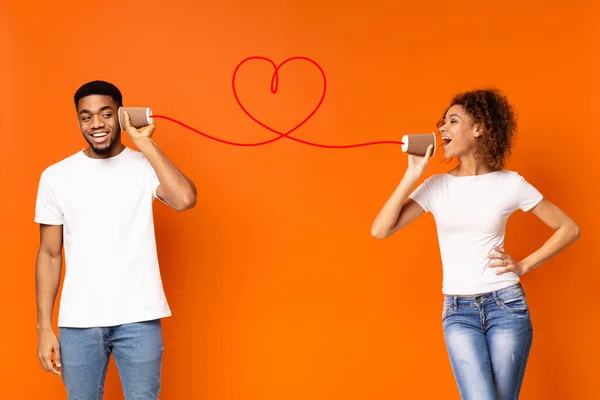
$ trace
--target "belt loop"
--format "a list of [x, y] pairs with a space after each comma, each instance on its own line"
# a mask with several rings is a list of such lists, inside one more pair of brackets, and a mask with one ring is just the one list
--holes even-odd
[[457, 300], [458, 300], [458, 296], [453, 296], [453, 311], [457, 311], [458, 307]]

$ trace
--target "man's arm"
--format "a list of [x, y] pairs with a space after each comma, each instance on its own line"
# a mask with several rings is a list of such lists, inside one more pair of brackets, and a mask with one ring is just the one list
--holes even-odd
[[124, 116], [125, 127], [133, 142], [149, 161], [157, 176], [160, 184], [157, 190], [157, 196], [167, 204], [176, 210], [181, 211], [193, 208], [196, 202], [197, 191], [194, 183], [177, 168], [166, 156], [151, 137], [155, 129], [155, 122], [138, 130], [131, 125], [129, 116], [125, 111]]
[[180, 211], [191, 209], [195, 206], [197, 193], [196, 188], [192, 181], [179, 170], [165, 155], [151, 137], [145, 139], [139, 139], [135, 144], [149, 161], [157, 175], [160, 184], [157, 190], [157, 196], [174, 209]]
[[[41, 366], [44, 370], [60, 375], [60, 350], [58, 340], [52, 329], [52, 316], [54, 305], [60, 282], [62, 263], [63, 225], [48, 225], [40, 224], [40, 246], [38, 252], [36, 264], [36, 290], [38, 345], [38, 355]], [[54, 356], [55, 368], [52, 362], [52, 356]]]

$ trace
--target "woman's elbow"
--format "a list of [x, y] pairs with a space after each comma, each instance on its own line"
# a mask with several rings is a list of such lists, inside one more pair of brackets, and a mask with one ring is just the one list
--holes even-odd
[[569, 219], [560, 226], [559, 229], [562, 233], [563, 237], [567, 240], [569, 244], [574, 242], [579, 238], [581, 234], [579, 226], [572, 220]]
[[574, 241], [580, 238], [581, 234], [579, 226], [574, 222], [572, 222], [572, 225], [570, 229], [572, 238], [573, 242]]

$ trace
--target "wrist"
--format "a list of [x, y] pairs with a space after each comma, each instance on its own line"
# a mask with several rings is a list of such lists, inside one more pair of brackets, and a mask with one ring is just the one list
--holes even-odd
[[524, 272], [524, 273], [528, 273], [532, 271], [532, 270], [536, 268], [536, 265], [530, 260], [526, 259], [522, 260], [520, 263]]
[[413, 185], [420, 179], [421, 175], [420, 173], [409, 168], [409, 169], [406, 170], [402, 179], [408, 181]]
[[38, 324], [36, 327], [38, 334], [43, 334], [49, 332], [53, 332], [51, 323], [45, 323], [41, 324]]
[[154, 140], [150, 137], [139, 137], [141, 138], [133, 139], [133, 143], [142, 151], [147, 148], [153, 146]]

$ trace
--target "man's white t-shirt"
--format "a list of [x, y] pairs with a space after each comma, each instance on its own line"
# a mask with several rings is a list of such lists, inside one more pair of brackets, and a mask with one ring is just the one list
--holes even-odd
[[436, 174], [425, 180], [409, 197], [419, 204], [425, 212], [432, 212], [436, 224], [443, 270], [443, 286], [441, 291], [445, 294], [470, 295], [483, 293], [501, 289], [519, 282], [519, 276], [512, 272], [496, 275], [496, 268], [490, 268], [488, 255], [492, 252], [494, 246], [504, 247], [505, 230], [507, 219], [516, 210], [529, 211], [543, 199], [542, 194], [519, 174], [508, 170], [500, 170], [480, 175], [459, 177], [448, 174]]
[[59, 310], [58, 325], [62, 327], [104, 327], [168, 317], [171, 313], [164, 292], [159, 267], [155, 238], [152, 204], [160, 183], [151, 165], [141, 152], [126, 148], [114, 157], [103, 159], [90, 158], [81, 151], [49, 167], [41, 174], [36, 203], [35, 222], [50, 225], [62, 225], [65, 260], [65, 273]]

